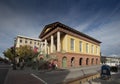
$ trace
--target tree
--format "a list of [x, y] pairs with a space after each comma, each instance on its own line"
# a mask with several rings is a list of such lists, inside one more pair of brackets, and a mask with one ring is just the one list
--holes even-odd
[[19, 57], [25, 59], [32, 58], [38, 53], [35, 53], [32, 47], [27, 45], [23, 46], [18, 47], [20, 48], [16, 48], [16, 53]]
[[35, 55], [36, 57], [38, 53], [36, 51], [36, 54], [31, 46], [25, 45], [26, 46], [21, 46], [17, 48], [12, 47], [10, 48], [9, 48], [3, 52], [4, 56], [10, 59], [10, 60], [14, 60], [15, 57], [19, 56], [20, 60], [22, 57], [22, 59], [26, 59], [33, 58]]
[[4, 56], [8, 58], [9, 60], [13, 60], [14, 58], [14, 54], [11, 48], [9, 48], [3, 52]]

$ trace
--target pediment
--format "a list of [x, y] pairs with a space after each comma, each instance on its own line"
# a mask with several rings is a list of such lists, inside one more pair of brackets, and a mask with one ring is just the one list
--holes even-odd
[[89, 39], [98, 43], [102, 43], [101, 42], [83, 33], [76, 30], [75, 29], [65, 25], [59, 22], [54, 22], [56, 23], [49, 24], [45, 26], [43, 30], [39, 36], [39, 38], [43, 38], [44, 36], [48, 34], [56, 28], [57, 28], [61, 31], [65, 33], [68, 33], [72, 35], [74, 34], [81, 37], [85, 37], [85, 38]]

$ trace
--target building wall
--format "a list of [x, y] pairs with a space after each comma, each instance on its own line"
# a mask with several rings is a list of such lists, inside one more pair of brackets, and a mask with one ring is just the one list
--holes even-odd
[[[45, 27], [41, 33], [39, 37], [40, 37], [40, 40], [41, 38], [44, 43], [45, 41], [45, 46], [48, 46], [46, 47], [45, 48], [45, 53], [49, 54], [51, 56], [56, 56], [58, 60], [58, 67], [63, 68], [75, 67], [84, 66], [96, 65], [100, 64], [100, 44], [101, 42], [93, 38], [88, 36], [89, 35], [82, 34], [82, 33], [71, 28], [69, 28], [69, 27], [59, 23], [54, 23], [56, 24], [52, 24], [45, 26]], [[75, 40], [74, 41], [74, 50], [71, 50], [71, 39]], [[82, 43], [82, 51], [80, 51], [80, 40]], [[86, 45], [88, 45], [88, 53], [86, 50]], [[80, 59], [82, 59], [82, 62], [80, 62]], [[92, 50], [92, 45], [93, 47], [93, 53]]]
[[[66, 34], [62, 39], [61, 37], [62, 42], [61, 40], [61, 50], [66, 52], [75, 53], [85, 54], [92, 55], [100, 56], [100, 46], [89, 42], [83, 40], [73, 36]], [[71, 47], [71, 41], [70, 43], [71, 38], [74, 39], [74, 44], [75, 42], [74, 47], [76, 49], [72, 50], [71, 51], [70, 45]], [[88, 50], [89, 51], [87, 54], [86, 49], [86, 44], [87, 42], [89, 47]], [[80, 51], [80, 40], [82, 43], [82, 51]], [[93, 53], [92, 50], [92, 44], [93, 46]], [[98, 47], [98, 51], [97, 49]]]
[[[87, 66], [96, 65], [100, 64], [100, 57], [98, 56], [87, 55], [83, 54], [71, 53], [58, 53], [54, 54], [51, 54], [53, 57], [54, 55], [57, 56], [58, 60], [58, 64], [57, 62], [58, 66], [58, 67], [63, 68], [67, 68], [76, 67]], [[64, 58], [68, 59], [66, 61], [66, 67], [63, 67], [62, 64], [63, 58]], [[74, 64], [75, 65], [71, 66], [72, 65], [71, 60], [74, 56]], [[88, 58], [89, 60], [87, 65], [86, 63], [86, 59]], [[81, 66], [79, 63], [80, 63], [80, 58], [82, 58]], [[93, 58], [93, 62], [92, 64], [92, 60]]]
[[32, 47], [33, 49], [36, 45], [37, 48], [40, 48], [40, 45], [41, 43], [39, 39], [38, 40], [25, 37], [20, 36], [22, 37], [17, 36], [16, 39], [15, 44], [16, 46], [14, 47], [19, 47], [24, 45], [28, 45]]
[[[96, 65], [100, 64], [100, 45], [97, 45], [81, 39], [67, 34], [65, 34], [65, 35], [61, 37], [61, 52], [56, 52], [56, 54], [55, 54], [58, 58], [58, 67], [63, 68], [77, 67], [86, 66]], [[75, 43], [74, 41], [75, 44], [74, 46], [75, 48], [73, 52], [73, 49], [72, 51], [70, 47], [71, 45], [71, 41], [70, 43], [71, 38], [74, 39]], [[66, 67], [64, 67], [62, 66], [62, 62], [64, 57], [67, 59], [66, 63], [67, 63]], [[89, 47], [89, 51], [90, 52], [86, 53], [86, 43], [88, 43]], [[80, 40], [82, 43], [82, 52], [80, 52], [80, 51], [79, 47], [80, 48], [79, 44]], [[93, 44], [94, 48], [93, 53], [91, 51], [91, 47]], [[73, 57], [74, 58], [74, 62], [73, 67], [71, 61]], [[82, 58], [82, 62], [81, 63], [82, 63], [80, 66], [79, 62], [80, 63], [80, 58]], [[86, 64], [86, 60], [89, 59], [88, 64]], [[98, 51], [96, 51], [97, 49], [98, 47]], [[93, 58], [93, 63], [92, 61]]]

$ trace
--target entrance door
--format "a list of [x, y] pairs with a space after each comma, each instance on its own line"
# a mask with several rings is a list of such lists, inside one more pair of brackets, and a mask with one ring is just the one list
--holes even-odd
[[65, 68], [67, 67], [67, 59], [68, 58], [64, 57], [62, 59], [62, 67]]

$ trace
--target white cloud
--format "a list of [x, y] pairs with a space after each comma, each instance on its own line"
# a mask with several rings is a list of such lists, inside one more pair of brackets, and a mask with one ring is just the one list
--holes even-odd
[[90, 35], [95, 38], [100, 40], [102, 42], [101, 46], [102, 52], [104, 55], [112, 55], [113, 54], [120, 55], [119, 50], [120, 52], [120, 46], [119, 48], [120, 44], [120, 38], [119, 40], [120, 34], [120, 28], [119, 30], [120, 26], [120, 23], [119, 25], [120, 21], [112, 21], [114, 22], [110, 22], [110, 23], [99, 26], [100, 27], [93, 30], [94, 31], [90, 31], [89, 30], [88, 35]]
[[28, 15], [14, 11], [9, 7], [5, 5], [1, 4], [3, 5], [0, 4], [0, 47], [1, 45], [0, 50], [1, 55], [3, 51], [12, 46], [13, 46], [14, 38], [18, 35], [22, 35], [31, 37], [36, 38], [38, 38], [39, 35], [41, 30], [40, 25], [37, 24], [40, 23], [35, 20], [36, 19], [36, 15], [35, 17], [32, 17], [29, 13]]

